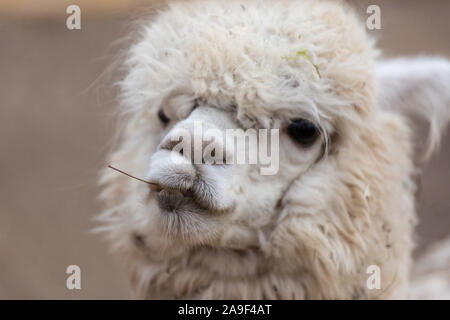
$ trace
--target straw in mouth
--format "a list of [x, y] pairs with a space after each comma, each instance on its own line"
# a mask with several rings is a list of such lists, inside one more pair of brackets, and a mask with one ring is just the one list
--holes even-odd
[[108, 167], [112, 169], [129, 177], [145, 183], [151, 185], [158, 185], [157, 183], [151, 182], [134, 176], [115, 167], [111, 165], [108, 165]]

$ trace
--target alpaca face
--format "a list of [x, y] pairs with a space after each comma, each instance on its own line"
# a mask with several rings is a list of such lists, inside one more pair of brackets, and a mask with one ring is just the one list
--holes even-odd
[[[149, 160], [147, 179], [157, 184], [150, 187], [147, 207], [158, 208], [150, 214], [158, 216], [158, 222], [170, 237], [183, 239], [191, 244], [199, 244], [206, 243], [211, 246], [220, 246], [227, 242], [232, 247], [239, 247], [240, 238], [224, 236], [225, 233], [239, 224], [248, 228], [247, 233], [251, 234], [273, 223], [276, 214], [279, 210], [284, 195], [294, 181], [301, 180], [301, 176], [324, 154], [325, 142], [319, 128], [312, 121], [300, 118], [301, 112], [294, 120], [284, 123], [280, 120], [281, 128], [271, 129], [255, 129], [256, 123], [246, 130], [238, 119], [235, 106], [219, 107], [200, 100], [187, 99], [187, 105], [180, 109], [189, 111], [180, 116], [178, 111], [181, 99], [176, 99], [176, 103], [169, 102], [158, 113], [159, 119], [163, 125], [161, 139], [156, 150]], [[259, 159], [250, 160], [250, 154], [261, 156], [268, 151], [271, 155], [270, 162], [271, 170], [260, 163]], [[277, 119], [276, 114], [271, 114], [271, 119]]]

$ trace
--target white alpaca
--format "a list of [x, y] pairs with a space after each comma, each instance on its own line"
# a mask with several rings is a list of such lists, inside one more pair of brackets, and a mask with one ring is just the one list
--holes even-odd
[[[121, 104], [127, 115], [122, 141], [109, 160], [126, 171], [158, 184], [151, 186], [106, 169], [102, 175], [103, 197], [108, 208], [101, 217], [113, 248], [129, 266], [133, 290], [140, 298], [220, 298], [289, 299], [404, 298], [409, 296], [413, 228], [416, 222], [412, 154], [412, 136], [403, 111], [409, 111], [424, 115], [431, 123], [430, 145], [434, 148], [450, 114], [450, 64], [442, 59], [408, 59], [376, 63], [376, 51], [362, 24], [348, 7], [337, 1], [209, 1], [174, 2], [143, 26], [139, 39], [129, 50], [125, 63], [127, 74], [121, 83]], [[193, 164], [190, 154], [173, 153], [170, 139], [180, 127], [190, 131], [195, 121], [221, 132], [228, 128], [280, 128], [279, 172], [275, 175], [260, 175], [258, 165]], [[381, 289], [368, 289], [366, 269], [372, 265], [380, 266]], [[220, 137], [216, 137], [217, 146], [223, 147]], [[172, 163], [175, 156], [183, 163]]]

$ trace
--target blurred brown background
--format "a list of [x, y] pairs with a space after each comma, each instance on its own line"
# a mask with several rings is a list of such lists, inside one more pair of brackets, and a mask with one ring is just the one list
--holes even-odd
[[[96, 225], [92, 219], [101, 207], [96, 198], [98, 191], [96, 184], [97, 173], [111, 147], [111, 137], [114, 133], [114, 92], [102, 74], [114, 60], [115, 50], [111, 44], [126, 34], [126, 27], [136, 14], [147, 10], [155, 1], [108, 0], [84, 1], [40, 0], [1, 0], [0, 9], [0, 299], [24, 298], [28, 299], [129, 298], [127, 279], [119, 261], [107, 254], [107, 245], [89, 231]], [[354, 0], [354, 4], [360, 14], [365, 17], [368, 4], [378, 4], [381, 8], [382, 30], [369, 32], [377, 37], [386, 56], [436, 54], [450, 58], [450, 0], [434, 0], [358, 1]], [[421, 222], [417, 231], [418, 253], [428, 244], [450, 233], [450, 135], [443, 139], [441, 153], [424, 167], [418, 199]], [[81, 8], [82, 29], [70, 31], [66, 27], [66, 6], [77, 3]], [[66, 267], [71, 264], [80, 265], [82, 276], [81, 290], [66, 290]]]

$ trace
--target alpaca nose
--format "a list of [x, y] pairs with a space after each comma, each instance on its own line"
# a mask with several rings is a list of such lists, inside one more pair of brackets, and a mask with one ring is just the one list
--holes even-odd
[[179, 128], [170, 133], [162, 142], [159, 148], [162, 150], [167, 150], [181, 154], [184, 157], [190, 160], [192, 164], [226, 164], [226, 159], [225, 149], [222, 140], [221, 134], [211, 134], [205, 137], [200, 131], [196, 132], [197, 131], [195, 127], [204, 125], [196, 123], [193, 130], [190, 130], [186, 128]]
[[[205, 117], [205, 112], [195, 112], [192, 116], [176, 125], [166, 136], [161, 143], [159, 147], [160, 150], [167, 150], [178, 153], [190, 160], [192, 164], [203, 164], [218, 165], [227, 163], [227, 159], [230, 159], [230, 155], [225, 146], [225, 131], [218, 128], [212, 121]], [[210, 116], [210, 113], [206, 113]]]

